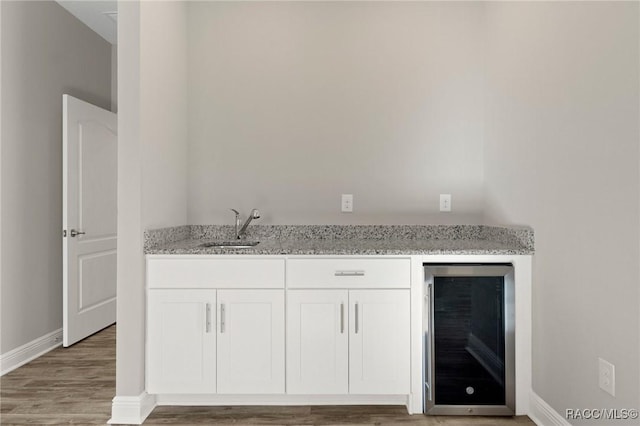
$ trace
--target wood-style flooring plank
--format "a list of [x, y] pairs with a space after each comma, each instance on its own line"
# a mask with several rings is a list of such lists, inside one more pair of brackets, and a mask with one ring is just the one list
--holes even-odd
[[[69, 348], [58, 348], [0, 378], [0, 424], [4, 426], [15, 425], [59, 425], [63, 424], [82, 425], [106, 424], [111, 415], [111, 401], [115, 393], [115, 343], [116, 327], [112, 326]], [[511, 418], [507, 417], [427, 416], [418, 415], [409, 416], [403, 406], [241, 406], [207, 407], [162, 406], [156, 408], [146, 421], [144, 425], [221, 425], [239, 426], [244, 425], [296, 426], [300, 425], [363, 426], [391, 425], [408, 426], [534, 426], [533, 422], [525, 416]]]

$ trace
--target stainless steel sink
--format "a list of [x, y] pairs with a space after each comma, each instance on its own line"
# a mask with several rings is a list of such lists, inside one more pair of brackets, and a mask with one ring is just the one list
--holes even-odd
[[244, 249], [248, 248], [252, 248], [258, 245], [260, 241], [239, 241], [214, 241], [205, 243], [200, 245], [200, 247], [209, 248]]

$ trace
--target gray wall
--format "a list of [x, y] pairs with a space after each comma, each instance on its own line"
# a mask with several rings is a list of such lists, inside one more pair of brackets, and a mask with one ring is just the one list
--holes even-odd
[[141, 39], [140, 60], [140, 95], [141, 103], [140, 114], [141, 138], [143, 153], [143, 225], [145, 229], [187, 224], [187, 145], [188, 135], [187, 118], [188, 114], [187, 93], [187, 2], [142, 2], [140, 16], [141, 33], [146, 36]]
[[144, 389], [145, 353], [145, 326], [146, 298], [144, 280], [143, 229], [187, 224], [186, 180], [187, 176], [187, 87], [186, 2], [123, 2], [119, 4], [118, 49], [118, 90], [119, 108], [118, 175], [125, 178], [118, 181], [118, 314], [116, 391], [118, 396], [139, 396]]
[[[543, 2], [537, 3], [493, 3], [487, 7], [487, 72], [488, 76], [485, 143], [486, 209], [489, 220], [498, 223], [528, 224], [536, 231], [536, 254], [534, 258], [533, 315], [533, 389], [562, 416], [567, 408], [637, 408], [640, 401], [639, 305], [639, 192], [639, 24], [638, 3]], [[616, 398], [598, 388], [598, 356], [616, 365]], [[606, 423], [592, 420], [582, 424]]]
[[[188, 16], [188, 134], [182, 134], [184, 116], [170, 106], [154, 105], [164, 98], [141, 99], [137, 82], [164, 78], [155, 75], [171, 57], [148, 62], [149, 69], [135, 60], [149, 45], [123, 46], [140, 36], [150, 44], [160, 28], [143, 26], [146, 11], [133, 11], [127, 32], [120, 32], [120, 144], [133, 155], [120, 164], [129, 181], [121, 186], [119, 223], [132, 232], [119, 235], [119, 274], [119, 319], [118, 352], [118, 395], [137, 396], [143, 387], [144, 285], [141, 234], [143, 226], [156, 224], [181, 225], [184, 215], [177, 186], [171, 186], [165, 215], [152, 209], [163, 207], [158, 186], [142, 183], [162, 173], [162, 167], [142, 168], [149, 155], [178, 179], [184, 163], [179, 141], [189, 140], [186, 223], [230, 223], [226, 207], [263, 207], [266, 222], [445, 222], [457, 218], [432, 212], [439, 190], [454, 193], [454, 210], [461, 197], [464, 214], [459, 221], [472, 221], [485, 214], [488, 222], [532, 225], [536, 231], [537, 251], [534, 261], [534, 390], [562, 415], [565, 408], [638, 407], [639, 397], [639, 210], [640, 174], [638, 142], [638, 5], [634, 3], [485, 3], [481, 6], [465, 4], [192, 4]], [[141, 122], [152, 123], [154, 117], [166, 119], [171, 138], [158, 142], [177, 155], [174, 159], [135, 144], [146, 130], [136, 128]], [[600, 355], [617, 366], [617, 398], [612, 398], [597, 388], [597, 359]], [[352, 216], [336, 214], [340, 192], [354, 192], [356, 211]], [[180, 38], [181, 13], [161, 21], [172, 34]], [[183, 69], [172, 65], [173, 77], [166, 76], [170, 87], [180, 87]], [[149, 108], [153, 111], [146, 120], [135, 115]], [[415, 66], [421, 71], [425, 87], [411, 70]], [[124, 8], [121, 12], [121, 31], [126, 20]]]
[[60, 328], [62, 324], [62, 254], [61, 250], [62, 206], [62, 94], [67, 93], [105, 108], [110, 109], [111, 73], [111, 46], [55, 2], [3, 2], [1, 6], [2, 80], [1, 179], [2, 267], [0, 281], [2, 295], [0, 352], [4, 353]]
[[140, 137], [140, 2], [120, 2], [118, 10], [118, 102], [118, 176], [127, 178], [118, 180], [118, 240], [117, 263], [117, 291], [118, 295], [117, 312], [118, 332], [116, 336], [116, 396], [138, 396], [144, 387], [144, 345], [145, 327], [144, 262], [142, 228], [142, 152]]
[[[483, 7], [482, 3], [382, 2], [293, 2], [271, 3], [194, 2], [189, 4], [189, 183], [188, 218], [190, 223], [232, 223], [231, 207], [247, 214], [252, 207], [261, 208], [263, 224], [346, 223], [474, 223], [482, 220], [483, 173], [482, 153], [483, 29]], [[439, 193], [452, 193], [453, 213], [438, 213]], [[340, 213], [340, 194], [354, 194], [354, 214]]]

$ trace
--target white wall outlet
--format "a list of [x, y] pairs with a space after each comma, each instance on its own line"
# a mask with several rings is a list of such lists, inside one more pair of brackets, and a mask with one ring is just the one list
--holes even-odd
[[605, 391], [615, 397], [615, 366], [602, 358], [598, 358], [599, 364], [599, 387]]
[[451, 194], [440, 194], [440, 211], [445, 212], [447, 212], [451, 211]]
[[353, 194], [342, 194], [341, 211], [344, 212], [353, 212]]

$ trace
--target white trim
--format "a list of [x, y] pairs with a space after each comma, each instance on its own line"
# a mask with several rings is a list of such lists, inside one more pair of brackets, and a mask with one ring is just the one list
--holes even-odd
[[113, 398], [112, 407], [112, 414], [111, 419], [108, 420], [107, 424], [142, 424], [151, 413], [156, 405], [156, 397], [143, 392], [140, 395], [131, 397], [132, 396], [117, 396]]
[[54, 349], [62, 344], [62, 330], [61, 328], [31, 341], [23, 345], [4, 354], [0, 355], [0, 375], [4, 375]]
[[425, 385], [423, 368], [424, 364], [423, 331], [424, 282], [425, 278], [423, 263], [421, 257], [411, 256], [411, 289], [410, 310], [411, 356], [410, 360], [411, 364], [411, 393], [408, 398], [407, 403], [408, 412], [411, 414], [419, 414], [424, 412], [424, 399], [423, 390]]
[[155, 396], [157, 405], [215, 406], [222, 405], [400, 405], [407, 406], [407, 395], [294, 395], [290, 394], [254, 395], [248, 395], [184, 394], [160, 394]]
[[531, 420], [539, 426], [571, 426], [571, 424], [562, 416], [557, 412], [545, 401], [532, 390], [530, 392], [530, 409], [529, 416]]

